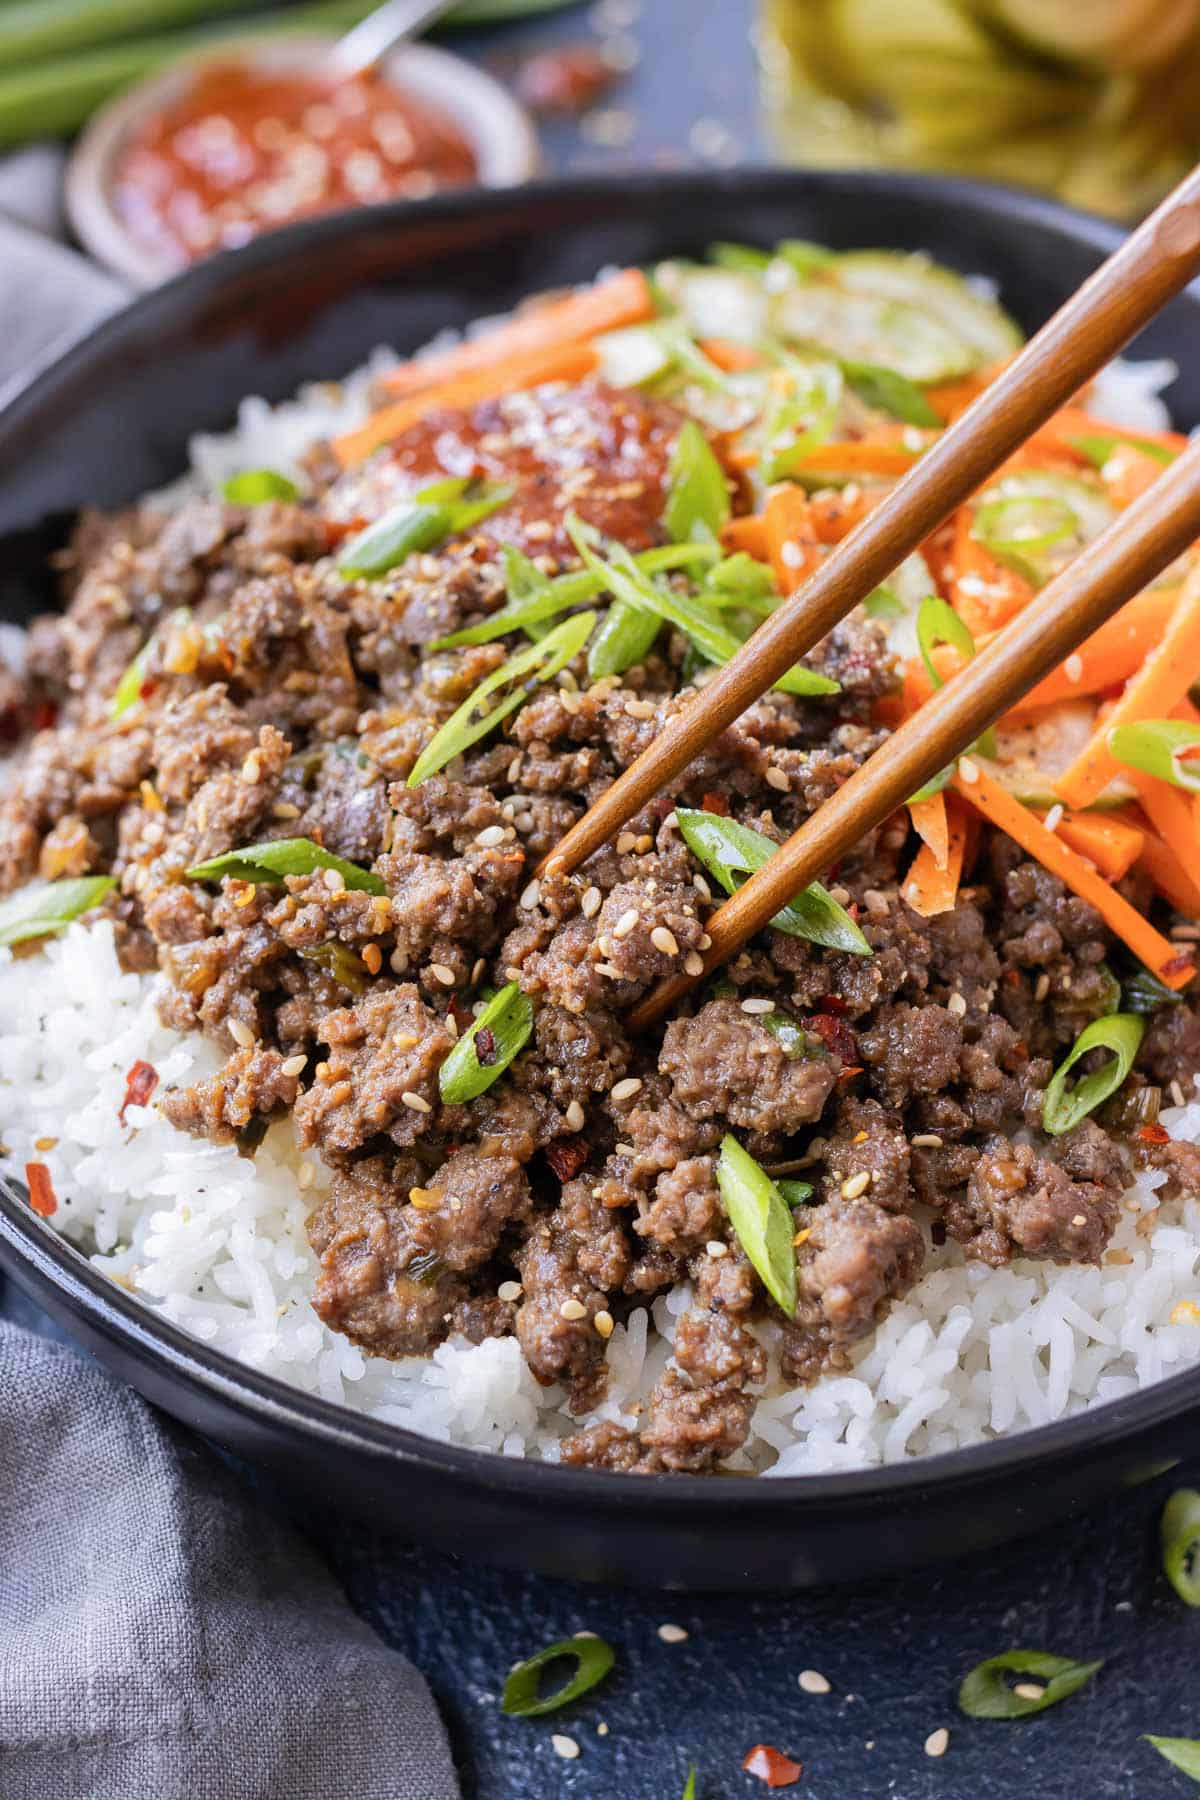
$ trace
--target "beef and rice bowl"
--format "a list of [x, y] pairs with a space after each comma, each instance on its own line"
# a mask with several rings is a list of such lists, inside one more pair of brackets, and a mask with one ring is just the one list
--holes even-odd
[[1011, 714], [645, 1035], [629, 1031], [629, 1013], [665, 976], [697, 970], [720, 901], [1172, 459], [1181, 444], [1154, 393], [1170, 371], [1119, 365], [1046, 427], [888, 581], [572, 877], [536, 874], [566, 831], [998, 371], [1020, 339], [992, 295], [921, 258], [791, 243], [602, 277], [471, 335], [271, 408], [247, 401], [235, 433], [197, 442], [188, 480], [113, 516], [85, 515], [60, 559], [65, 609], [3, 639], [0, 715], [10, 742], [0, 803], [0, 1167], [114, 1279], [216, 1347], [328, 1397], [457, 1442], [618, 1471], [796, 1473], [944, 1450], [1130, 1391], [1200, 1354], [1200, 1020], [1196, 992], [1200, 571], [1188, 558], [1126, 607]]

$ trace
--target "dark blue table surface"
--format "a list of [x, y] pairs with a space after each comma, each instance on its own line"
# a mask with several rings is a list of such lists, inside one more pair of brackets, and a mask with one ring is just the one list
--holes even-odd
[[[428, 1677], [448, 1723], [467, 1800], [679, 1800], [690, 1761], [698, 1769], [697, 1800], [750, 1800], [767, 1791], [738, 1766], [756, 1742], [773, 1742], [805, 1765], [795, 1800], [1152, 1800], [1195, 1790], [1160, 1760], [1139, 1734], [1200, 1735], [1200, 1617], [1177, 1601], [1158, 1570], [1157, 1521], [1164, 1498], [1178, 1484], [1200, 1484], [1200, 1462], [1080, 1517], [1034, 1542], [904, 1579], [800, 1595], [686, 1599], [554, 1582], [446, 1558], [308, 1515], [294, 1518], [339, 1574], [356, 1609]], [[457, 46], [505, 74], [535, 47], [617, 38], [617, 56], [637, 64], [587, 122], [555, 121], [544, 132], [548, 166], [562, 169], [713, 163], [762, 157], [749, 0], [603, 0], [523, 25], [456, 36]], [[956, 1712], [955, 1694], [960, 1676], [982, 1658], [1017, 1646], [1107, 1662], [1087, 1691], [1044, 1716], [1012, 1724], [968, 1721]], [[594, 1630], [617, 1647], [617, 1668], [596, 1698], [541, 1722], [504, 1719], [496, 1704], [503, 1674], [514, 1660], [579, 1630]], [[50, 1329], [15, 1292], [0, 1285], [0, 1311]], [[804, 1668], [822, 1671], [833, 1690], [824, 1698], [803, 1694], [796, 1679]], [[551, 1748], [551, 1731], [569, 1732], [582, 1747], [577, 1761], [562, 1761]], [[951, 1729], [949, 1752], [937, 1761], [923, 1753], [927, 1735], [943, 1724]], [[657, 1634], [664, 1622], [685, 1628], [686, 1641], [666, 1644]]]

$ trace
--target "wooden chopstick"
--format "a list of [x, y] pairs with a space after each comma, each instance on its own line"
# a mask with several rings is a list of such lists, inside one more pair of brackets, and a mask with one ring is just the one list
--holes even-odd
[[1200, 443], [1198, 439], [1127, 509], [991, 641], [897, 730], [706, 924], [711, 941], [698, 975], [672, 977], [642, 1001], [626, 1022], [635, 1032], [653, 1023], [698, 980], [727, 959], [789, 901], [971, 745], [977, 737], [1133, 595], [1142, 589], [1200, 536]]
[[546, 857], [537, 873], [569, 874], [595, 852], [857, 604], [871, 592], [1049, 416], [1076, 393], [1200, 268], [1200, 170], [1198, 166], [1030, 341], [998, 379], [991, 384], [790, 598], [763, 622], [740, 650], [585, 814]]

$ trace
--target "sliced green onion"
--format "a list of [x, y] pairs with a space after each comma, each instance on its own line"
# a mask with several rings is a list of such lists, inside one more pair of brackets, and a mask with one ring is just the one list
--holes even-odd
[[806, 276], [837, 261], [836, 253], [824, 246], [805, 240], [790, 238], [781, 241], [776, 247], [775, 256], [786, 263], [799, 275]]
[[1200, 1740], [1144, 1734], [1145, 1738], [1170, 1764], [1200, 1783]]
[[345, 575], [370, 577], [382, 575], [405, 561], [410, 555], [432, 549], [450, 537], [459, 535], [507, 504], [516, 490], [510, 485], [488, 485], [475, 489], [469, 480], [453, 479], [424, 488], [413, 499], [393, 508], [351, 540], [341, 551], [336, 567]]
[[70, 922], [98, 904], [115, 885], [114, 878], [107, 876], [87, 876], [34, 884], [20, 889], [0, 901], [0, 945], [9, 945], [62, 932]]
[[[1056, 1137], [1070, 1130], [1111, 1096], [1123, 1084], [1131, 1069], [1145, 1029], [1144, 1018], [1129, 1013], [1116, 1013], [1093, 1021], [1080, 1035], [1068, 1056], [1054, 1073], [1045, 1093], [1043, 1107], [1043, 1130]], [[1067, 1089], [1067, 1078], [1074, 1065], [1091, 1050], [1108, 1049], [1113, 1059], [1099, 1069], [1085, 1076], [1071, 1089]]]
[[331, 940], [317, 946], [301, 949], [299, 953], [303, 958], [324, 967], [339, 984], [355, 994], [362, 994], [368, 983], [368, 971], [361, 957], [348, 946], [337, 940]]
[[[733, 894], [741, 884], [740, 878], [758, 871], [780, 847], [772, 839], [732, 820], [710, 812], [676, 807], [676, 819], [687, 846], [728, 893]], [[770, 927], [830, 949], [866, 956], [873, 954], [870, 944], [844, 908], [835, 901], [821, 884], [814, 882], [771, 919]]]
[[1146, 1016], [1162, 1005], [1178, 1005], [1184, 1002], [1183, 994], [1169, 988], [1148, 969], [1142, 966], [1123, 982], [1121, 992], [1123, 1011]]
[[264, 468], [245, 470], [228, 477], [222, 485], [222, 495], [226, 500], [236, 504], [252, 506], [269, 501], [294, 501], [298, 497], [299, 489], [291, 479], [275, 470]]
[[1193, 1489], [1180, 1489], [1169, 1497], [1161, 1517], [1160, 1532], [1164, 1572], [1181, 1599], [1190, 1607], [1200, 1607], [1200, 1492]]
[[[582, 649], [596, 622], [595, 612], [587, 611], [562, 621], [537, 642], [515, 654], [485, 678], [435, 734], [418, 759], [407, 781], [410, 788], [418, 785], [487, 734], [524, 703], [535, 686], [552, 678]], [[512, 690], [493, 705], [490, 697], [505, 686]]]
[[121, 676], [109, 704], [109, 716], [114, 719], [120, 717], [140, 698], [150, 661], [166, 630], [186, 625], [193, 616], [190, 608], [175, 608], [150, 634]]
[[670, 360], [670, 365], [686, 379], [713, 392], [728, 393], [735, 391], [732, 381], [718, 365], [705, 355], [693, 335], [680, 317], [676, 315], [660, 319], [655, 323], [644, 328], [655, 337]]
[[895, 370], [882, 365], [841, 359], [840, 366], [848, 384], [868, 406], [887, 413], [902, 422], [921, 427], [941, 429], [943, 421], [927, 400], [919, 386]]
[[793, 1221], [789, 1204], [761, 1167], [729, 1134], [723, 1138], [717, 1169], [718, 1186], [731, 1225], [744, 1252], [774, 1300], [789, 1317], [795, 1317], [797, 1303]]
[[1080, 435], [1070, 437], [1065, 441], [1089, 460], [1098, 469], [1102, 470], [1116, 450], [1122, 446], [1135, 448], [1166, 466], [1175, 460], [1177, 452], [1170, 448], [1147, 440], [1125, 435]]
[[774, 604], [776, 593], [774, 573], [769, 566], [743, 551], [739, 551], [723, 558], [710, 569], [705, 578], [705, 592], [716, 592], [738, 599], [745, 603], [768, 599]]
[[[507, 1716], [538, 1717], [553, 1712], [579, 1698], [599, 1684], [612, 1668], [616, 1657], [612, 1647], [603, 1640], [595, 1637], [579, 1637], [555, 1643], [522, 1662], [510, 1671], [503, 1688], [501, 1710]], [[546, 1666], [561, 1659], [573, 1660], [576, 1665], [575, 1672], [565, 1684], [544, 1697], [540, 1697], [540, 1677]]]
[[820, 357], [805, 359], [776, 346], [768, 345], [792, 378], [791, 391], [772, 399], [764, 415], [760, 433], [763, 446], [761, 476], [768, 484], [791, 475], [798, 460], [826, 443], [832, 435], [845, 386], [839, 363]]
[[341, 874], [347, 888], [383, 895], [386, 890], [382, 879], [374, 873], [333, 854], [309, 839], [304, 837], [274, 840], [229, 851], [189, 868], [185, 873], [190, 880], [215, 881], [228, 877], [260, 885], [278, 884], [288, 875], [306, 876], [320, 869], [333, 870]]
[[880, 619], [897, 619], [905, 617], [906, 609], [902, 600], [887, 586], [881, 586], [875, 590], [862, 602], [863, 610], [869, 617]]
[[696, 1800], [696, 1770], [693, 1764], [690, 1768], [681, 1800]]
[[[959, 1689], [958, 1702], [961, 1710], [972, 1718], [1015, 1719], [1043, 1711], [1074, 1694], [1102, 1667], [1102, 1660], [1080, 1662], [1040, 1651], [1013, 1650], [982, 1662], [965, 1677]], [[1039, 1695], [1017, 1693], [1004, 1676], [1009, 1673], [1034, 1678], [1032, 1683], [1020, 1683], [1043, 1688]]]
[[933, 659], [932, 652], [938, 644], [944, 643], [959, 651], [968, 660], [975, 655], [975, 643], [969, 628], [949, 603], [935, 596], [929, 596], [922, 601], [917, 616], [916, 631], [919, 649], [927, 672], [935, 690], [944, 685], [944, 680]]
[[[590, 544], [588, 529], [576, 515], [568, 515], [566, 525], [575, 547], [589, 569], [598, 574], [615, 599], [653, 612], [684, 632], [708, 661], [723, 665], [741, 649], [741, 641], [697, 600], [659, 587], [641, 571], [624, 546], [610, 544], [607, 559], [599, 555]], [[840, 691], [839, 684], [798, 664], [773, 684], [783, 692], [806, 695], [825, 694]]]
[[662, 628], [662, 619], [658, 614], [620, 599], [611, 605], [589, 647], [587, 664], [589, 677], [593, 680], [610, 675], [617, 675], [643, 660], [653, 646]]
[[681, 428], [672, 455], [668, 473], [669, 485], [662, 520], [668, 538], [675, 542], [706, 541], [716, 537], [730, 516], [730, 496], [726, 475], [705, 434], [694, 420], [687, 419]]
[[824, 1056], [823, 1046], [807, 1034], [798, 1022], [783, 1012], [776, 1011], [760, 1016], [759, 1021], [774, 1037], [789, 1060], [821, 1060]]
[[[514, 980], [497, 992], [461, 1036], [442, 1064], [439, 1074], [439, 1086], [442, 1098], [447, 1104], [459, 1104], [473, 1099], [484, 1092], [509, 1066], [529, 1039], [533, 1028], [533, 1007]], [[477, 1041], [485, 1033], [482, 1047]]]
[[708, 247], [707, 260], [719, 267], [738, 273], [761, 277], [769, 267], [773, 258], [772, 253], [756, 247], [733, 242], [716, 242]]
[[813, 1184], [798, 1179], [781, 1177], [776, 1180], [776, 1185], [789, 1207], [793, 1207], [807, 1203], [814, 1191]]
[[[542, 576], [543, 586], [531, 585], [527, 573], [519, 593], [509, 584], [509, 605], [478, 624], [456, 632], [431, 644], [433, 650], [486, 642], [553, 617], [604, 592], [604, 577], [586, 568], [549, 579]], [[633, 560], [645, 576], [676, 568], [720, 563], [720, 551], [715, 544], [692, 543], [662, 546], [637, 554]], [[541, 574], [529, 558], [505, 545], [506, 569], [526, 566], [536, 574]]]
[[912, 796], [907, 804], [914, 804], [932, 797], [943, 790], [953, 778], [957, 768], [957, 763], [952, 763], [944, 768]]
[[1189, 721], [1171, 719], [1144, 721], [1116, 727], [1108, 733], [1108, 748], [1118, 761], [1143, 773], [1193, 793], [1200, 793], [1200, 725]]

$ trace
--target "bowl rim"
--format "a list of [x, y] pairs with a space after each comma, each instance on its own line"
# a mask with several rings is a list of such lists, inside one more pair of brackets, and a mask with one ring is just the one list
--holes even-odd
[[[156, 286], [188, 271], [145, 244], [124, 224], [111, 201], [114, 163], [131, 131], [154, 109], [173, 98], [189, 77], [205, 69], [240, 62], [283, 69], [307, 67], [337, 43], [334, 35], [306, 31], [275, 39], [237, 38], [191, 51], [113, 96], [93, 115], [70, 155], [64, 175], [64, 210], [75, 234], [92, 257], [139, 289]], [[400, 44], [381, 60], [381, 73], [448, 115], [469, 140], [478, 162], [478, 180], [467, 189], [514, 186], [531, 178], [540, 167], [540, 143], [531, 115], [496, 77], [455, 52], [421, 41]], [[413, 205], [421, 202], [390, 201], [384, 204]]]
[[[631, 1509], [662, 1524], [685, 1512], [690, 1527], [729, 1518], [729, 1484], [690, 1474], [630, 1475], [517, 1458], [431, 1438], [322, 1398], [248, 1366], [192, 1336], [106, 1277], [71, 1243], [31, 1212], [5, 1173], [0, 1171], [0, 1242], [104, 1337], [162, 1365], [172, 1377], [260, 1420], [324, 1444], [368, 1454], [401, 1469], [420, 1466], [476, 1493], [503, 1489], [508, 1500], [573, 1502], [600, 1511]], [[0, 441], [19, 439], [23, 423], [82, 375], [97, 355], [133, 343], [160, 312], [170, 314], [188, 289], [200, 306], [233, 280], [364, 229], [402, 229], [420, 221], [437, 222], [577, 201], [617, 201], [631, 192], [669, 207], [673, 196], [754, 191], [767, 197], [866, 190], [879, 198], [925, 196], [955, 210], [1041, 225], [1104, 257], [1125, 235], [1111, 222], [1036, 194], [966, 178], [871, 170], [802, 171], [746, 165], [730, 171], [652, 171], [543, 179], [512, 190], [460, 189], [416, 202], [392, 202], [304, 219], [198, 262], [109, 316], [64, 351], [0, 410]], [[1060, 1419], [957, 1449], [894, 1463], [828, 1473], [762, 1477], [737, 1483], [737, 1508], [760, 1514], [839, 1512], [903, 1504], [931, 1490], [969, 1489], [1042, 1462], [1104, 1449], [1169, 1425], [1187, 1410], [1200, 1408], [1200, 1362], [1132, 1393]], [[1185, 292], [1200, 307], [1200, 281]]]

